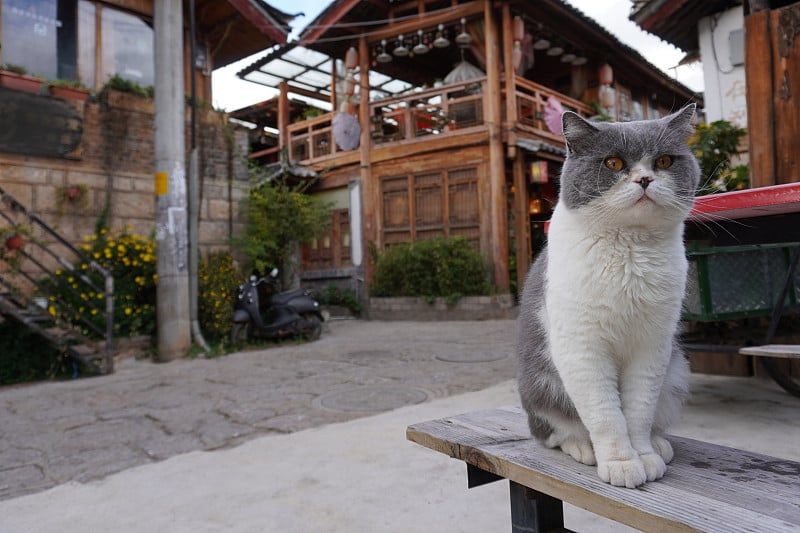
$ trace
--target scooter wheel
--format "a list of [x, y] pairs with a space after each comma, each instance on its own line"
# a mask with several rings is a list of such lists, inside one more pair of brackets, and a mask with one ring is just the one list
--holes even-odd
[[318, 316], [312, 313], [306, 313], [301, 316], [310, 324], [310, 329], [307, 334], [307, 338], [312, 341], [319, 339], [321, 335], [322, 328], [322, 324]]
[[251, 337], [250, 332], [250, 322], [246, 323], [234, 323], [231, 329], [230, 336], [230, 341], [233, 346], [237, 345], [242, 344], [248, 341]]

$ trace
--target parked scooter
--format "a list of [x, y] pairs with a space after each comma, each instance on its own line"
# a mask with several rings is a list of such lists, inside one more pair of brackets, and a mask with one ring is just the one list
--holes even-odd
[[[310, 291], [301, 289], [280, 292], [276, 291], [278, 268], [273, 268], [269, 277], [257, 278], [254, 274], [245, 283], [240, 285], [234, 304], [233, 321], [230, 337], [233, 344], [249, 339], [259, 338], [264, 339], [272, 339], [300, 335], [304, 335], [311, 340], [317, 340], [321, 333], [323, 317], [320, 308], [320, 304], [310, 295]], [[259, 303], [258, 286], [264, 282], [273, 286], [273, 293], [269, 295], [266, 305], [262, 310]]]

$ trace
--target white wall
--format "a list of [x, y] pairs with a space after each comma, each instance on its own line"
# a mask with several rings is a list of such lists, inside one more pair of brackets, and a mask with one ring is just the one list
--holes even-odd
[[743, 8], [739, 6], [702, 19], [698, 22], [698, 30], [701, 59], [703, 64], [705, 89], [704, 96], [707, 122], [724, 119], [740, 127], [747, 127], [746, 89], [744, 65], [733, 66], [731, 62], [731, 50], [729, 40], [730, 32], [743, 29]]

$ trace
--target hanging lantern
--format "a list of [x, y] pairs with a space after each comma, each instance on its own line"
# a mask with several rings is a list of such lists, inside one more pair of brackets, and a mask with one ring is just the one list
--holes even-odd
[[513, 20], [513, 37], [515, 41], [522, 41], [524, 37], [524, 23], [523, 19], [519, 16], [515, 16]]
[[615, 94], [614, 89], [607, 85], [602, 85], [599, 89], [599, 99], [602, 106], [607, 109], [614, 107], [615, 101]]
[[437, 36], [433, 42], [434, 47], [439, 48], [447, 48], [450, 44], [449, 40], [445, 37], [444, 30], [444, 25], [439, 23], [438, 28]]
[[611, 85], [613, 82], [613, 69], [608, 63], [604, 63], [598, 70], [598, 74], [599, 80], [602, 85]]
[[581, 55], [575, 55], [577, 56], [573, 59], [572, 64], [574, 66], [579, 66], [583, 65], [587, 63], [587, 59], [585, 56]]
[[520, 41], [515, 41], [512, 53], [512, 58], [514, 71], [518, 71], [520, 67], [522, 60], [522, 55], [523, 57]]
[[346, 53], [345, 60], [345, 67], [347, 70], [351, 70], [355, 69], [358, 63], [358, 53], [355, 47], [350, 46]]
[[355, 90], [355, 80], [352, 71], [348, 71], [345, 78], [345, 94], [349, 97], [353, 97]]
[[548, 39], [542, 36], [538, 36], [540, 37], [534, 42], [533, 46], [534, 50], [545, 50], [549, 48], [551, 43]]
[[428, 52], [428, 48], [424, 41], [424, 35], [423, 30], [419, 29], [418, 32], [418, 43], [414, 46], [412, 50], [415, 54], [420, 55], [424, 54]]
[[555, 57], [561, 55], [564, 51], [563, 47], [557, 44], [555, 44], [547, 50], [546, 54], [549, 56]]
[[576, 58], [575, 54], [569, 51], [567, 51], [567, 52], [563, 54], [561, 58], [561, 62], [566, 63], [573, 63]]

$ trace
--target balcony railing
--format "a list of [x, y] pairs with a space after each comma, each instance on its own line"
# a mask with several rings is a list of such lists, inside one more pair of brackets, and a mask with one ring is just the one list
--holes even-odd
[[[467, 82], [443, 86], [376, 101], [369, 104], [370, 122], [365, 127], [369, 128], [372, 148], [394, 143], [430, 140], [432, 136], [457, 135], [477, 131], [485, 127], [484, 109], [486, 104], [484, 96], [488, 94], [485, 77]], [[538, 84], [518, 78], [514, 90], [517, 120], [514, 126], [518, 132], [561, 143], [561, 136], [550, 131], [544, 121], [544, 111], [550, 97], [556, 98], [565, 109], [574, 111], [585, 117], [593, 115], [592, 109], [586, 104]], [[332, 121], [335, 113], [331, 112], [289, 126], [289, 156], [293, 161], [314, 162], [346, 152], [337, 146], [332, 133]]]
[[458, 130], [482, 126], [484, 122], [483, 104], [483, 95], [486, 91], [486, 78], [424, 90], [405, 95], [377, 101], [370, 104], [371, 137], [374, 145], [392, 142], [417, 139], [433, 135], [449, 134]]

